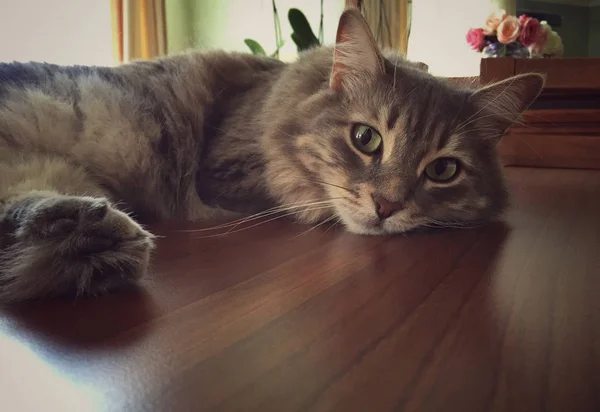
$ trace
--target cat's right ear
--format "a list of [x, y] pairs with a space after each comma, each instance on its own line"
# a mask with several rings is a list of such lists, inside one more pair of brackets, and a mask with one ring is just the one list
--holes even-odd
[[516, 75], [512, 77], [481, 88], [473, 93], [470, 98], [476, 105], [478, 109], [478, 114], [481, 113], [487, 123], [496, 128], [504, 132], [515, 123], [524, 111], [535, 101], [542, 91], [545, 83], [545, 76], [540, 74], [532, 73]]
[[384, 73], [384, 61], [381, 53], [366, 21], [358, 9], [354, 8], [348, 8], [341, 15], [337, 31], [332, 70], [330, 78], [330, 87], [336, 91], [340, 91], [355, 84], [360, 84], [373, 78], [379, 74]]

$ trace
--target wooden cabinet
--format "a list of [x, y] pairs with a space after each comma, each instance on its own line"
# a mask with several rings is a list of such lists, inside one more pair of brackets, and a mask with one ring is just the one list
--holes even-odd
[[481, 66], [480, 82], [484, 84], [507, 78], [519, 73], [536, 72], [545, 74], [547, 78], [545, 87], [541, 95], [533, 105], [524, 113], [521, 124], [513, 126], [499, 144], [499, 150], [503, 163], [508, 166], [526, 166], [580, 168], [600, 169], [600, 59], [591, 58], [537, 59], [496, 58], [498, 59], [482, 59]]

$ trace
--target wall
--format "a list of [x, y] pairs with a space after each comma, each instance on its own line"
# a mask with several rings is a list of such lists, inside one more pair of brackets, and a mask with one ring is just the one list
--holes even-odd
[[588, 50], [590, 21], [589, 17], [590, 7], [579, 5], [570, 5], [550, 3], [528, 0], [517, 0], [517, 8], [520, 10], [525, 10], [552, 13], [558, 14], [562, 16], [562, 26], [557, 28], [553, 28], [561, 37], [563, 42], [565, 53], [565, 57], [588, 57]]
[[[243, 41], [246, 36], [258, 40], [269, 54], [275, 50], [275, 44], [271, 0], [167, 0], [167, 28], [170, 52], [175, 53], [188, 48], [203, 49], [223, 48], [227, 50], [248, 51]], [[514, 0], [461, 0], [461, 7], [448, 0], [413, 0], [413, 29], [409, 46], [409, 58], [427, 63], [433, 73], [443, 76], [473, 76], [479, 74], [480, 56], [469, 49], [465, 41], [465, 35], [469, 27], [482, 23], [490, 12], [497, 7], [514, 8]], [[298, 7], [306, 14], [313, 29], [317, 33], [320, 14], [319, 0], [277, 0], [283, 35], [286, 43], [281, 52], [281, 60], [292, 60], [296, 55], [296, 48], [290, 37], [291, 29], [287, 20], [287, 11], [292, 7]], [[345, 5], [345, 0], [324, 0], [324, 33], [325, 43], [332, 44], [335, 39], [338, 19]]]
[[58, 64], [114, 65], [113, 57], [110, 8], [110, 2], [105, 0], [0, 0], [0, 57], [0, 61], [46, 61]]
[[588, 55], [590, 57], [600, 57], [600, 6], [595, 6], [590, 8], [589, 21], [589, 32]]
[[[248, 37], [257, 40], [269, 54], [275, 50], [274, 26], [271, 0], [166, 0], [167, 26], [170, 54], [189, 48], [202, 49], [222, 49], [236, 51], [249, 51], [243, 40]], [[296, 7], [303, 11], [317, 36], [320, 17], [320, 0], [277, 0], [283, 38], [286, 42], [281, 51], [281, 60], [288, 60], [296, 57], [296, 47], [290, 37], [291, 30], [287, 17], [288, 8]], [[324, 35], [325, 43], [334, 43], [338, 19], [345, 6], [345, 0], [324, 0]]]
[[491, 11], [496, 10], [498, 5], [498, 1], [468, 0], [461, 0], [459, 8], [457, 2], [448, 0], [413, 0], [412, 15], [412, 24], [407, 54], [409, 59], [426, 63], [429, 67], [430, 72], [436, 75], [446, 77], [456, 77], [479, 76], [481, 55], [470, 49], [465, 40], [469, 28], [481, 26]]
[[167, 50], [171, 53], [177, 53], [189, 48], [194, 48], [195, 42], [194, 21], [195, 7], [195, 1], [191, 0], [165, 0], [167, 36]]

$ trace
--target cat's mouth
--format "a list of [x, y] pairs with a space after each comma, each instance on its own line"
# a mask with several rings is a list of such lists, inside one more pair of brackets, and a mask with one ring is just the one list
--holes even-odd
[[413, 230], [423, 222], [423, 219], [415, 215], [414, 211], [404, 210], [399, 212], [388, 218], [382, 219], [374, 213], [368, 214], [363, 211], [355, 209], [346, 205], [338, 205], [337, 212], [348, 231], [353, 233], [367, 235], [388, 235], [397, 234]]
[[372, 220], [374, 221], [370, 221], [362, 223], [361, 225], [365, 234], [380, 235], [382, 235], [386, 233], [383, 222], [379, 220]]
[[348, 230], [353, 233], [365, 235], [383, 235], [393, 233], [386, 229], [386, 225], [384, 221], [375, 218], [373, 219], [352, 219], [349, 221], [345, 222]]
[[354, 218], [345, 222], [347, 228], [350, 232], [365, 235], [390, 235], [408, 232], [418, 228], [420, 225], [418, 221], [412, 221], [408, 222], [403, 220], [396, 220], [392, 219], [388, 220], [383, 220], [376, 218], [366, 218], [362, 219], [358, 218]]

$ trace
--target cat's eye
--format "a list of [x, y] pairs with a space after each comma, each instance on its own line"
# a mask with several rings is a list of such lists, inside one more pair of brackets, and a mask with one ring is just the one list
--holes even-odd
[[354, 125], [352, 132], [352, 142], [355, 147], [360, 151], [365, 154], [372, 155], [379, 151], [382, 145], [382, 138], [378, 131], [369, 126], [361, 124]]
[[459, 163], [456, 159], [450, 158], [439, 158], [427, 165], [425, 169], [425, 173], [427, 177], [431, 180], [435, 182], [444, 183], [451, 181], [458, 174], [459, 170]]

